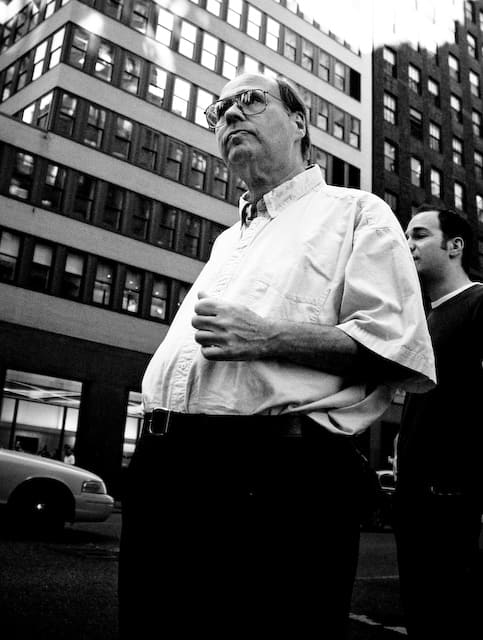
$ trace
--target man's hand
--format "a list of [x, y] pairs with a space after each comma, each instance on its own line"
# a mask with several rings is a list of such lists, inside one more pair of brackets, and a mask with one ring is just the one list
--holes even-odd
[[202, 355], [209, 360], [249, 360], [260, 359], [267, 356], [267, 341], [272, 331], [271, 322], [251, 311], [248, 307], [234, 303], [227, 302], [215, 297], [210, 297], [203, 292], [198, 292], [199, 301], [195, 304], [195, 315], [192, 320], [192, 325], [195, 329], [195, 339], [201, 346]]

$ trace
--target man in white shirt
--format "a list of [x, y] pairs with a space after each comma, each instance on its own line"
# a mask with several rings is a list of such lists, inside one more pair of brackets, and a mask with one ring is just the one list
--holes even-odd
[[438, 385], [424, 394], [406, 396], [397, 444], [397, 477], [395, 501], [395, 523], [401, 590], [409, 638], [416, 640], [438, 640], [442, 638], [464, 638], [470, 640], [483, 637], [479, 556], [479, 540], [483, 507], [483, 429], [481, 415], [481, 395], [483, 387], [483, 285], [471, 280], [468, 273], [472, 241], [471, 227], [466, 220], [452, 211], [430, 205], [423, 205], [411, 219], [407, 229], [408, 242], [425, 292], [431, 303], [428, 324], [434, 348]]
[[[365, 429], [385, 411], [397, 386], [417, 391], [433, 387], [435, 377], [433, 357], [416, 273], [402, 230], [388, 206], [377, 197], [361, 191], [327, 186], [318, 166], [306, 167], [310, 143], [304, 102], [286, 81], [246, 73], [229, 82], [206, 112], [209, 125], [214, 128], [222, 159], [249, 187], [240, 201], [240, 221], [217, 238], [209, 261], [194, 284], [142, 379], [146, 427], [131, 464], [123, 517], [120, 575], [121, 629], [126, 638], [140, 621], [160, 624], [167, 637], [207, 633], [214, 638], [250, 637], [305, 638], [319, 635], [336, 640], [344, 636], [357, 560], [361, 491], [361, 465], [351, 437]], [[156, 584], [147, 590], [149, 572]]]

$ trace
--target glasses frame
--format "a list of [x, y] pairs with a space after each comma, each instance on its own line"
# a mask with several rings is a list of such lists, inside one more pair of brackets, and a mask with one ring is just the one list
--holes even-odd
[[[282, 102], [281, 98], [273, 95], [267, 90], [256, 88], [248, 89], [228, 97], [220, 99], [208, 105], [204, 112], [209, 128], [214, 130], [226, 124], [226, 120], [224, 115], [235, 103], [245, 117], [262, 114], [266, 109], [268, 105], [268, 101], [267, 97], [270, 96], [278, 101]], [[263, 108], [255, 113], [245, 113], [241, 99], [243, 95], [249, 92], [253, 92], [257, 91], [262, 93], [264, 97], [264, 101]], [[226, 108], [222, 117], [214, 125], [210, 123], [208, 112], [214, 108], [218, 103], [224, 103], [231, 100], [231, 104]]]

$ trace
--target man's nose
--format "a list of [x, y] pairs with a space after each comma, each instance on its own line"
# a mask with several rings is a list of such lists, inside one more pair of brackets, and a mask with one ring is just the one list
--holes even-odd
[[225, 114], [225, 119], [228, 124], [238, 119], [245, 119], [245, 115], [242, 108], [240, 103], [234, 100], [230, 107], [226, 110]]

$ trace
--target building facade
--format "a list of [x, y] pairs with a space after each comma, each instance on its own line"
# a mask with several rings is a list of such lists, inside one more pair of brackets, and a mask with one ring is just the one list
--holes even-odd
[[145, 366], [162, 339], [184, 295], [206, 261], [217, 234], [237, 220], [237, 201], [245, 186], [225, 168], [204, 118], [205, 107], [216, 99], [224, 83], [242, 69], [284, 75], [299, 87], [309, 110], [313, 145], [311, 161], [320, 165], [329, 183], [372, 189], [371, 58], [318, 25], [291, 0], [37, 0], [0, 1], [0, 379], [1, 399], [0, 446], [36, 452], [45, 447], [58, 457], [64, 444], [74, 445], [77, 463], [101, 474], [115, 495], [140, 430], [140, 384]]
[[[373, 191], [388, 202], [404, 228], [417, 207], [424, 202], [451, 208], [467, 218], [473, 229], [475, 238], [471, 276], [476, 280], [483, 280], [483, 116], [482, 90], [483, 28], [483, 1], [425, 0], [401, 3], [394, 0], [374, 0], [373, 152]], [[376, 464], [382, 465], [392, 451], [392, 440], [399, 425], [402, 396], [383, 419], [382, 429], [373, 432], [373, 449], [379, 451]]]

